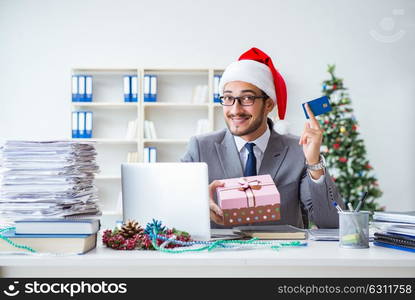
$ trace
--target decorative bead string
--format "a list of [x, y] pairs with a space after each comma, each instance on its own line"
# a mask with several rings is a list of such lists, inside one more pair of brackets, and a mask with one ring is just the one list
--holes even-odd
[[[220, 240], [212, 242], [208, 241], [197, 241], [187, 242], [176, 240], [174, 236], [170, 238], [157, 234], [155, 230], [153, 230], [153, 234], [151, 234], [151, 238], [153, 247], [157, 250], [162, 252], [173, 253], [198, 252], [206, 250], [211, 251], [219, 247], [224, 248], [233, 248], [247, 246], [254, 246], [255, 248], [264, 247], [269, 247], [273, 250], [279, 251], [278, 250], [284, 247], [290, 247], [307, 246], [307, 243], [303, 243], [299, 241], [281, 242], [260, 241], [256, 237], [246, 241], [236, 240]], [[176, 244], [188, 248], [177, 250], [164, 248], [170, 243]], [[157, 239], [164, 241], [159, 247], [157, 244]], [[196, 245], [204, 245], [203, 247], [197, 248], [190, 248]]]
[[4, 232], [12, 230], [15, 230], [15, 227], [8, 227], [6, 228], [0, 229], [0, 237], [2, 239], [11, 245], [17, 248], [23, 249], [28, 251], [31, 252], [35, 253], [36, 251], [32, 248], [28, 246], [24, 245], [18, 244], [14, 242], [7, 237], [3, 236], [1, 233]]

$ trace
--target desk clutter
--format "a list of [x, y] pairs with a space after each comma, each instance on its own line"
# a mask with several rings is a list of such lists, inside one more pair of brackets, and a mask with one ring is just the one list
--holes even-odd
[[372, 225], [379, 230], [373, 234], [375, 235], [374, 241], [374, 245], [384, 247], [411, 252], [415, 252], [415, 211], [410, 212], [376, 212], [374, 213]]
[[154, 220], [148, 223], [144, 229], [136, 221], [131, 220], [124, 224], [119, 228], [112, 230], [105, 230], [102, 237], [103, 244], [113, 249], [120, 250], [157, 250], [162, 252], [173, 253], [198, 252], [206, 250], [211, 251], [217, 249], [247, 249], [270, 248], [274, 250], [278, 250], [284, 247], [308, 246], [306, 242], [294, 241], [281, 242], [275, 241], [261, 241], [256, 238], [245, 240], [232, 240], [200, 241], [193, 240], [189, 233], [175, 229], [166, 228], [160, 220]]
[[0, 234], [0, 251], [26, 251], [44, 253], [84, 253], [95, 247], [99, 222], [97, 218], [100, 214], [98, 203], [97, 189], [94, 184], [95, 174], [99, 172], [99, 168], [95, 161], [96, 153], [94, 144], [69, 141], [6, 141], [0, 152], [0, 223], [2, 227]]

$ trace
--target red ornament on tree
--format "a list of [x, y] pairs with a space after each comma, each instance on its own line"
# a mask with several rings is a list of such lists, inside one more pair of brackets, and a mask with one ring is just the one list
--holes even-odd
[[338, 149], [340, 148], [340, 144], [336, 143], [337, 144], [333, 144], [333, 148], [337, 150]]
[[340, 162], [345, 163], [349, 160], [348, 159], [344, 157], [340, 157], [339, 160]]
[[370, 164], [366, 164], [365, 167], [367, 169], [372, 169], [372, 166]]
[[337, 89], [337, 85], [335, 83], [333, 86], [333, 90]]

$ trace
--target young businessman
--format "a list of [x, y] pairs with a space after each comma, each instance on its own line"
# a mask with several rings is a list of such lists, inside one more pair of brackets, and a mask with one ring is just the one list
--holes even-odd
[[308, 217], [318, 226], [322, 228], [338, 227], [338, 213], [332, 202], [336, 201], [340, 206], [344, 207], [342, 200], [325, 166], [324, 158], [319, 154], [322, 141], [322, 131], [317, 120], [307, 105], [306, 109], [310, 117], [300, 138], [288, 135], [281, 135], [273, 130], [273, 122], [267, 117], [277, 103], [278, 117], [284, 120], [286, 105], [286, 87], [283, 79], [273, 65], [271, 58], [257, 48], [252, 48], [225, 69], [219, 85], [224, 116], [227, 128], [213, 133], [192, 137], [189, 143], [187, 151], [182, 158], [182, 162], [207, 162], [209, 171], [210, 211], [213, 228], [223, 228], [223, 213], [215, 201], [216, 187], [222, 186], [221, 179], [267, 174], [271, 175], [280, 194], [281, 200], [281, 220], [259, 224], [289, 224], [302, 228], [308, 226]]

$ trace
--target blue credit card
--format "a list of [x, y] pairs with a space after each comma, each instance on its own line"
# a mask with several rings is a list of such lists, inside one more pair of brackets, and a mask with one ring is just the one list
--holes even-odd
[[331, 111], [333, 109], [332, 108], [329, 102], [329, 98], [326, 96], [325, 96], [312, 100], [302, 104], [302, 105], [306, 118], [309, 119], [309, 117], [304, 104], [308, 103], [309, 106], [314, 115], [317, 116]]

